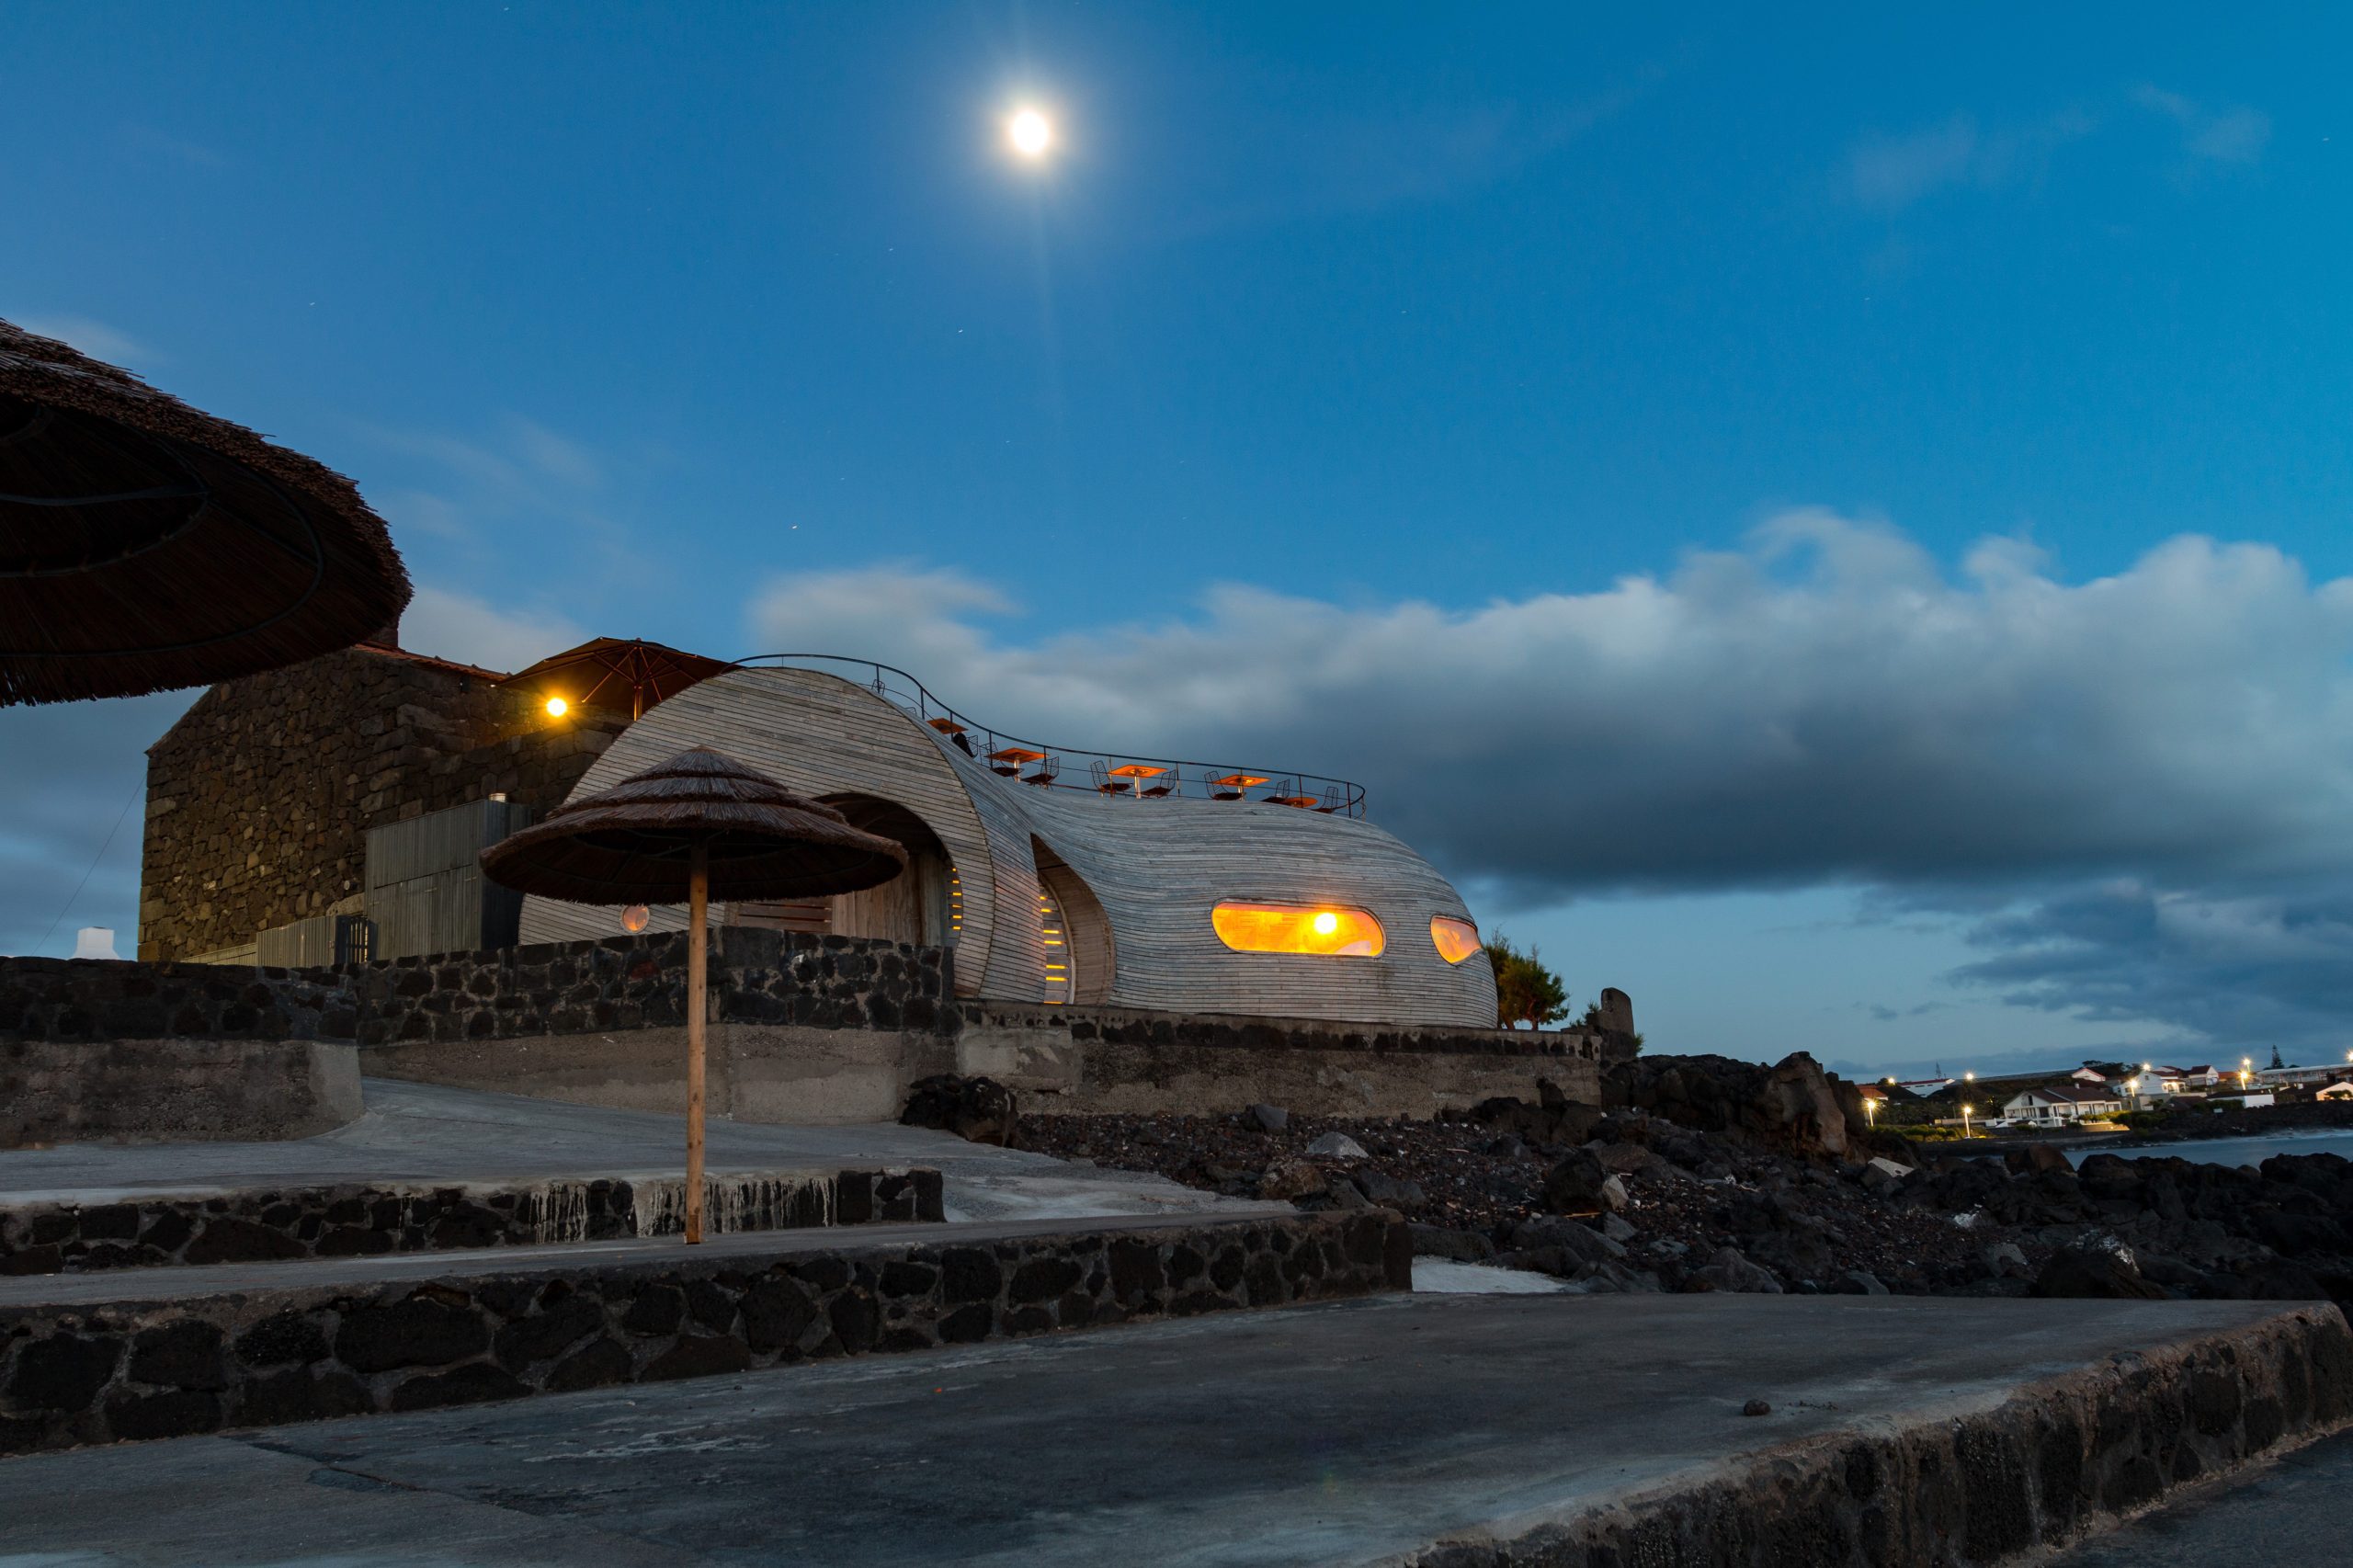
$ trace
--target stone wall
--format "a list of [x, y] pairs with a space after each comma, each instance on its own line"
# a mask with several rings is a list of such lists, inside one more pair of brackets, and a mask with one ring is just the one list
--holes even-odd
[[1428, 1116], [1503, 1094], [1535, 1099], [1537, 1080], [1549, 1080], [1572, 1100], [1598, 1104], [1601, 1036], [1591, 1033], [1349, 1025], [1315, 1020], [1165, 1014], [1112, 1009], [1025, 1006], [982, 1001], [963, 1003], [964, 1026], [956, 1043], [957, 1071], [991, 1076], [1015, 1090], [1025, 1108], [1061, 1114], [1222, 1112], [1264, 1102], [1312, 1116]]
[[[367, 1045], [480, 1040], [678, 1027], [686, 1022], [687, 933], [650, 932], [637, 936], [381, 961], [343, 971], [366, 1007], [359, 1038]], [[708, 962], [713, 1021], [811, 1028], [952, 1033], [962, 1022], [951, 1001], [952, 977], [944, 949], [870, 938], [713, 926]]]
[[1404, 1222], [1383, 1210], [1348, 1214], [1007, 1235], [901, 1246], [799, 1244], [765, 1254], [651, 1255], [590, 1269], [518, 1258], [509, 1272], [372, 1285], [255, 1282], [188, 1300], [129, 1291], [112, 1304], [16, 1306], [0, 1353], [0, 1455], [384, 1411], [415, 1410], [640, 1381], [732, 1373], [815, 1358], [972, 1343], [1082, 1327], [1410, 1289], [1410, 1248]]
[[261, 969], [188, 964], [0, 956], [0, 1040], [97, 1041], [177, 1037], [217, 1040], [354, 1040], [358, 1020], [353, 992], [346, 980], [332, 970]]
[[[713, 1113], [752, 1121], [843, 1122], [895, 1119], [912, 1083], [938, 1072], [982, 1074], [1007, 1084], [1030, 1109], [1069, 1113], [1222, 1112], [1264, 1100], [1313, 1115], [1428, 1116], [1503, 1094], [1535, 1099], [1542, 1078], [1574, 1099], [1597, 1104], [1603, 1036], [1590, 1033], [1371, 1027], [1316, 1021], [952, 1001], [950, 954], [870, 939], [722, 926], [713, 931], [708, 1095]], [[675, 1110], [682, 1095], [684, 933], [633, 937], [374, 965], [356, 984], [366, 997], [362, 1033], [370, 1074], [624, 1108]]]
[[[344, 1185], [289, 1189], [242, 1189], [212, 1196], [131, 1196], [108, 1204], [33, 1203], [0, 1208], [0, 1276], [365, 1256], [458, 1248], [546, 1244], [681, 1233], [686, 1186], [683, 1177], [559, 1177], [524, 1183], [429, 1187]], [[942, 1221], [943, 1181], [935, 1169], [728, 1174], [706, 1178], [706, 1229], [710, 1234], [882, 1222]]]
[[625, 723], [625, 717], [584, 710], [552, 720], [526, 694], [495, 686], [493, 673], [365, 644], [294, 666], [212, 687], [150, 751], [138, 955], [165, 960], [249, 944], [261, 930], [344, 908], [363, 891], [366, 830], [501, 791], [539, 814], [558, 805]]

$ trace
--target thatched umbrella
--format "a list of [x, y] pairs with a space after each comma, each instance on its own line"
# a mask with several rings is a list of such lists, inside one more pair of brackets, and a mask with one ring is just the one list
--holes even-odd
[[482, 851], [481, 865], [489, 879], [520, 891], [590, 904], [671, 903], [685, 896], [688, 905], [687, 1242], [702, 1239], [708, 900], [807, 898], [874, 887], [904, 871], [907, 854], [898, 843], [852, 826], [841, 812], [707, 748], [696, 747], [592, 796], [566, 803], [540, 822]]
[[600, 638], [540, 661], [507, 678], [500, 684], [574, 707], [628, 708], [632, 720], [642, 718], [646, 710], [696, 684], [731, 669], [730, 664], [642, 640]]
[[0, 705], [127, 695], [217, 682], [296, 663], [350, 645], [395, 621], [412, 592], [385, 527], [347, 480], [313, 460], [151, 388], [131, 374], [0, 320]]

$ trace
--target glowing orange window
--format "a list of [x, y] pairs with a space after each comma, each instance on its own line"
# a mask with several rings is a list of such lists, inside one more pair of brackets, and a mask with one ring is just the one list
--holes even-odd
[[1211, 912], [1214, 931], [1227, 947], [1237, 951], [1362, 957], [1380, 956], [1385, 945], [1381, 926], [1369, 911], [1340, 906], [1302, 905], [1250, 903], [1221, 903]]
[[1481, 950], [1482, 945], [1476, 926], [1469, 920], [1442, 915], [1434, 917], [1430, 923], [1430, 935], [1438, 952], [1448, 964], [1459, 964]]

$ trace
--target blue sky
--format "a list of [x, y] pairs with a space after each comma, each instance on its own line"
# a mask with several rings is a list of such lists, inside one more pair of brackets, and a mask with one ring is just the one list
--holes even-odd
[[[2349, 320], [2343, 16], [2328, 9], [1763, 9], [1582, 19], [1559, 7], [763, 6], [72, 6], [0, 0], [9, 54], [0, 309], [348, 472], [391, 521], [421, 589], [411, 644], [516, 664], [585, 633], [642, 634], [726, 655], [808, 642], [892, 657], [991, 721], [1088, 744], [1277, 747], [1277, 761], [1365, 777], [1376, 812], [1461, 879], [1487, 925], [1540, 943], [1578, 995], [1625, 986], [1654, 1046], [1767, 1056], [1802, 1046], [1853, 1066], [2335, 1042], [2353, 929], [2336, 826], [2353, 762], [2330, 732], [2347, 699]], [[50, 935], [174, 708], [169, 699], [0, 717], [11, 813], [0, 947], [60, 951], [81, 923], [134, 924], [135, 813]], [[1041, 169], [1006, 157], [1000, 119], [1033, 100], [1055, 116], [1063, 147]]]

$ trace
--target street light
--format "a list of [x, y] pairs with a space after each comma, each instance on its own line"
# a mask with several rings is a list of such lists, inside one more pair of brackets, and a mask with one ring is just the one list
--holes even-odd
[[1961, 1107], [1963, 1112], [1964, 1127], [1964, 1139], [1972, 1136], [1970, 1121], [1973, 1107], [1965, 1101]]

